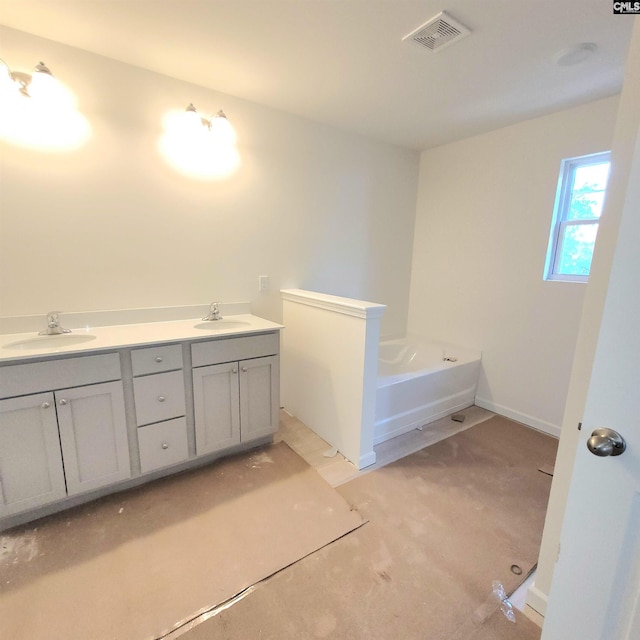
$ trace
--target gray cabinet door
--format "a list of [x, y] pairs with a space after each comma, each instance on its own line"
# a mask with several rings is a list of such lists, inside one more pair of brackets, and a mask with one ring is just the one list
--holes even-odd
[[112, 382], [56, 391], [55, 396], [58, 418], [60, 437], [63, 455], [68, 494], [72, 495], [102, 487], [130, 477], [131, 475], [122, 382]]
[[196, 443], [196, 454], [201, 455], [217, 451], [240, 443], [239, 393], [238, 380], [238, 363], [230, 363], [193, 368], [194, 404]]
[[51, 392], [0, 401], [0, 516], [6, 516], [49, 503], [66, 496], [65, 483], [53, 395]]
[[241, 438], [244, 442], [270, 435], [278, 429], [279, 411], [279, 358], [274, 356], [241, 361], [239, 365], [240, 371], [240, 404]]

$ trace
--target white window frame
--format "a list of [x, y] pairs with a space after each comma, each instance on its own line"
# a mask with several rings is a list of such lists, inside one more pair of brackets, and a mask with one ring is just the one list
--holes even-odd
[[568, 220], [567, 216], [572, 195], [576, 169], [581, 167], [611, 161], [611, 151], [606, 151], [562, 160], [558, 183], [545, 265], [544, 279], [554, 281], [580, 282], [587, 283], [590, 275], [570, 275], [557, 273], [556, 268], [562, 254], [562, 244], [564, 236], [564, 231], [567, 226], [576, 225], [599, 224], [600, 218], [585, 218]]

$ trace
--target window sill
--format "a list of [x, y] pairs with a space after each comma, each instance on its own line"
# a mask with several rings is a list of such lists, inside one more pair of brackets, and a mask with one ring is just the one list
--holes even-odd
[[578, 283], [587, 284], [588, 282], [588, 276], [575, 276], [555, 275], [553, 276], [545, 277], [543, 281], [550, 282]]

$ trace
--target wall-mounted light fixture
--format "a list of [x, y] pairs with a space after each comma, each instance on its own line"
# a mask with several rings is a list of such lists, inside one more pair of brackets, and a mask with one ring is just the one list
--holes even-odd
[[86, 141], [90, 134], [90, 128], [86, 119], [77, 111], [75, 97], [71, 91], [57, 80], [44, 62], [39, 62], [31, 73], [12, 70], [4, 61], [0, 59], [0, 138], [12, 143], [40, 149], [63, 150], [78, 147]]
[[210, 118], [200, 116], [192, 102], [187, 107], [183, 116], [186, 130], [192, 130], [197, 135], [202, 132], [202, 127], [210, 132], [213, 144], [231, 145], [235, 144], [237, 139], [235, 131], [223, 111], [219, 110], [216, 114], [209, 117]]
[[75, 99], [69, 90], [57, 81], [50, 69], [42, 61], [38, 63], [31, 73], [12, 71], [4, 61], [0, 60], [0, 89], [5, 97], [18, 93], [23, 97], [41, 101], [47, 101], [50, 106], [75, 106]]
[[[36, 97], [40, 96], [47, 91], [47, 87], [51, 88], [53, 83], [57, 83], [50, 69], [41, 61], [34, 69], [32, 74], [21, 72], [11, 71], [5, 63], [2, 63], [6, 71], [6, 75], [13, 84], [13, 89], [18, 91], [23, 95], [27, 97]], [[6, 89], [11, 90], [8, 84]]]
[[202, 117], [197, 111], [194, 105], [190, 102], [185, 111], [168, 113], [164, 122], [164, 133], [160, 141], [159, 146], [163, 156], [175, 169], [189, 176], [204, 179], [221, 179], [229, 176], [236, 171], [240, 163], [240, 159], [236, 146], [237, 137], [233, 127], [222, 110], [209, 117]]

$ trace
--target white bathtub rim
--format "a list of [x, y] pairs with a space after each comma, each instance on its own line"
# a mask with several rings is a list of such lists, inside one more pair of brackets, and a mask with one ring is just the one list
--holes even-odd
[[[403, 338], [398, 338], [391, 340], [381, 341], [379, 345], [396, 345], [404, 347], [401, 355], [390, 360], [379, 357], [377, 387], [379, 388], [407, 380], [411, 378], [436, 373], [467, 364], [481, 362], [482, 356], [481, 351], [476, 350], [432, 340], [410, 334]], [[410, 347], [418, 351], [418, 359], [421, 354], [424, 359], [416, 366], [406, 362], [405, 366], [400, 366]], [[391, 373], [380, 373], [380, 363], [396, 368]], [[457, 359], [453, 362], [444, 360], [440, 353], [444, 353]], [[424, 354], [432, 349], [430, 357], [424, 358]], [[433, 350], [440, 352], [436, 357]], [[422, 346], [423, 354], [419, 351]]]

